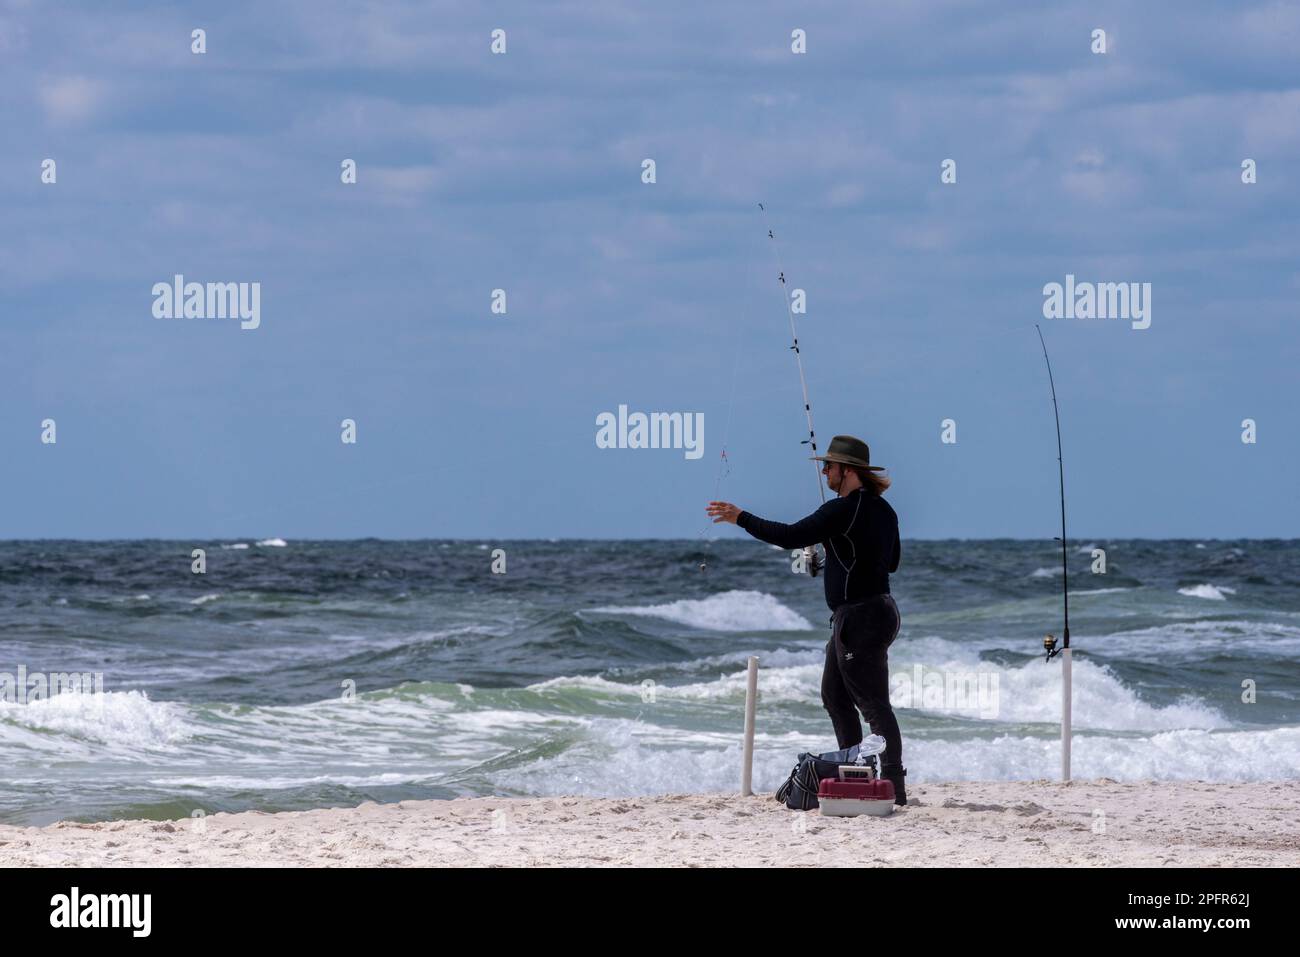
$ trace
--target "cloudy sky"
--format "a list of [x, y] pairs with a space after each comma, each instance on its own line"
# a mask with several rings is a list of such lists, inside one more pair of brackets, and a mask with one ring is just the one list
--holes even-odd
[[[1057, 519], [1055, 437], [1036, 320], [1052, 351], [1063, 425], [1072, 538], [1299, 536], [1296, 361], [1300, 276], [1300, 6], [1280, 3], [505, 3], [307, 2], [119, 5], [0, 1], [0, 389], [1, 537], [698, 537], [713, 492], [771, 518], [794, 519], [817, 504], [775, 260], [757, 204], [767, 204], [786, 273], [809, 297], [801, 334], [819, 435], [860, 434], [891, 473], [905, 537], [1052, 537]], [[153, 318], [152, 286], [179, 274], [198, 282], [260, 282], [261, 325]], [[1152, 283], [1151, 324], [1043, 318], [1043, 287], [1070, 274], [1082, 281]], [[706, 452], [596, 448], [596, 415], [618, 409], [704, 412]], [[356, 445], [340, 442], [342, 419], [357, 421]], [[357, 161], [357, 183], [339, 181], [344, 159]], [[41, 444], [44, 419], [57, 422], [57, 444]], [[1258, 183], [1242, 184], [1242, 160], [1255, 160]], [[940, 183], [943, 160], [956, 161], [957, 183]], [[207, 53], [190, 52], [194, 29], [206, 30]], [[507, 314], [489, 309], [496, 288], [507, 291]], [[1257, 421], [1258, 442], [1241, 442], [1245, 418]], [[641, 183], [644, 159], [656, 161], [657, 183]], [[806, 31], [807, 53], [790, 51], [794, 29]], [[942, 420], [956, 421], [956, 443], [941, 442]], [[1096, 28], [1106, 30], [1107, 53], [1091, 52]], [[42, 183], [43, 160], [55, 160], [57, 182]], [[494, 56], [490, 34], [500, 28], [508, 51]]]

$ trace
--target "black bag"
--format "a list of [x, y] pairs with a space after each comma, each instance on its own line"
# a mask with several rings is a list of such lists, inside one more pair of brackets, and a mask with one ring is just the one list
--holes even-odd
[[[774, 798], [793, 810], [810, 810], [820, 807], [817, 795], [821, 778], [838, 778], [840, 764], [854, 764], [858, 757], [858, 745], [850, 748], [821, 754], [805, 753], [798, 754], [798, 761], [787, 780], [775, 793]], [[866, 760], [867, 766], [873, 767], [880, 773], [876, 755], [869, 755]]]

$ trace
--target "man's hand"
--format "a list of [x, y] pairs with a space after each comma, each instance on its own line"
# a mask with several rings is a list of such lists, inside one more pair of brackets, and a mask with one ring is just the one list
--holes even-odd
[[725, 522], [735, 524], [742, 511], [739, 507], [728, 502], [716, 501], [711, 501], [705, 510], [712, 517], [714, 524]]

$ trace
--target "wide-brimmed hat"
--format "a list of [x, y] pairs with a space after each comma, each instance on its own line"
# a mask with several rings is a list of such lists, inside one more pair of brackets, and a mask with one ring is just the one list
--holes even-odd
[[831, 439], [825, 455], [813, 456], [811, 460], [832, 462], [877, 471], [884, 471], [883, 467], [871, 465], [869, 446], [863, 441], [855, 437], [846, 435], [837, 435]]

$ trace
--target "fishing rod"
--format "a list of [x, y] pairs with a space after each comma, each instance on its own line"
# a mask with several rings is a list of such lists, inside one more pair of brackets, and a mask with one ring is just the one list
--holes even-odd
[[1044, 642], [1048, 660], [1070, 647], [1070, 636], [1068, 620], [1068, 574], [1065, 505], [1063, 461], [1059, 412], [1050, 362], [1040, 326], [1035, 324], [1047, 367], [1054, 410], [1058, 451], [1058, 465], [1060, 489], [1061, 521], [1061, 535], [1057, 540], [1061, 542], [1062, 556], [1064, 620], [1063, 646], [1060, 650], [1055, 648], [1055, 638], [1049, 635]]
[[1043, 642], [1048, 662], [1059, 653], [1062, 657], [1062, 782], [1070, 782], [1072, 662], [1068, 616], [1068, 571], [1063, 460], [1059, 411], [1050, 361], [1040, 326], [1036, 322], [1035, 327], [1038, 333], [1048, 371], [1054, 411], [1058, 449], [1058, 465], [1061, 511], [1061, 534], [1060, 539], [1062, 552], [1064, 628], [1063, 633], [1063, 646], [1057, 650], [1055, 636], [1047, 635]]
[[[800, 380], [803, 403], [808, 429], [808, 438], [800, 443], [810, 446], [814, 457], [818, 453], [812, 414], [793, 306], [788, 292], [785, 273], [775, 235], [769, 224], [765, 206], [761, 201], [758, 205], [763, 216], [768, 238], [771, 242], [778, 269], [778, 282], [781, 296], [788, 314], [792, 341], [791, 349], [795, 355]], [[823, 565], [823, 557], [816, 546], [810, 546], [804, 549], [805, 566], [811, 576], [816, 577]], [[813, 461], [820, 500], [824, 505], [826, 499], [820, 463]]]

